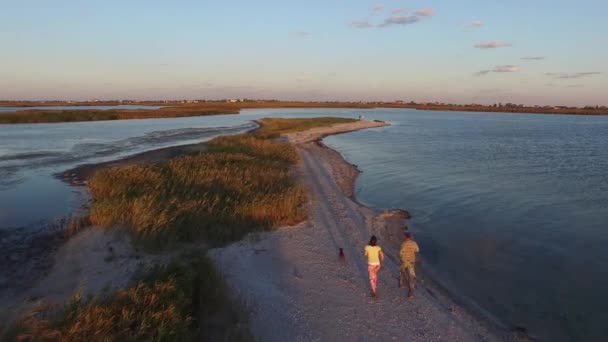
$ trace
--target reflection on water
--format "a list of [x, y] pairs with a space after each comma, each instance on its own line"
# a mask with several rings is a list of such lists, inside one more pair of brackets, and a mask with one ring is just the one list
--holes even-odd
[[363, 171], [357, 183], [357, 197], [363, 202], [379, 208], [404, 208], [413, 213], [412, 228], [421, 246], [423, 257], [438, 278], [510, 325], [527, 327], [532, 333], [548, 341], [586, 340], [599, 341], [608, 336], [608, 311], [608, 213], [608, 117], [438, 112], [409, 111], [398, 114], [390, 110], [377, 110], [373, 117], [391, 121], [394, 126], [326, 138], [324, 142], [340, 151]]

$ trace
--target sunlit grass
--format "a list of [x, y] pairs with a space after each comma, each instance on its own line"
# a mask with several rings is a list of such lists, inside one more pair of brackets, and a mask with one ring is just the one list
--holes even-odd
[[216, 101], [195, 104], [188, 104], [166, 107], [158, 109], [123, 109], [119, 108], [107, 110], [88, 109], [86, 105], [76, 110], [58, 110], [54, 109], [34, 110], [25, 110], [13, 113], [3, 113], [0, 117], [0, 124], [35, 123], [47, 123], [93, 121], [156, 118], [167, 118], [225, 114], [238, 114], [241, 109], [254, 108], [372, 108], [374, 104], [325, 102], [306, 102], [254, 101], [231, 103]]
[[88, 109], [78, 110], [30, 110], [11, 113], [5, 113], [0, 116], [0, 124], [33, 123], [48, 123], [71, 122], [94, 121], [155, 118], [168, 118], [209, 115], [226, 114], [237, 114], [240, 110], [232, 108], [200, 108], [177, 107], [170, 108], [143, 110], [128, 110], [124, 109], [102, 110], [92, 110]]
[[131, 287], [119, 290], [107, 296], [96, 297], [88, 300], [77, 294], [63, 309], [52, 311], [41, 308], [31, 311], [12, 328], [3, 338], [24, 341], [183, 341], [218, 340], [242, 341], [250, 339], [248, 325], [241, 312], [235, 309], [226, 293], [223, 281], [208, 259], [199, 255], [189, 255], [176, 260], [166, 267], [157, 267], [144, 275]]
[[126, 226], [138, 242], [154, 247], [164, 247], [173, 243], [200, 239], [219, 244], [237, 240], [250, 232], [298, 223], [306, 217], [302, 207], [306, 197], [301, 186], [291, 174], [291, 167], [299, 160], [292, 144], [267, 138], [276, 134], [353, 121], [349, 119], [333, 118], [316, 118], [312, 119], [263, 119], [261, 129], [254, 133], [220, 137], [210, 140], [208, 152], [184, 156], [156, 165], [135, 165], [103, 169], [95, 174], [90, 181], [89, 185], [93, 200], [90, 216], [92, 223], [105, 226]]
[[266, 118], [258, 121], [262, 122], [262, 126], [257, 132], [260, 136], [271, 137], [281, 134], [302, 131], [323, 126], [327, 126], [335, 124], [355, 122], [355, 119], [331, 117], [322, 117], [318, 118], [309, 119], [303, 118], [292, 118], [288, 119], [284, 118]]
[[305, 219], [301, 208], [304, 198], [303, 190], [289, 174], [290, 167], [297, 159], [294, 149], [286, 143], [267, 140], [248, 135], [239, 135], [217, 139], [211, 142], [209, 152], [180, 157], [158, 165], [117, 167], [99, 171], [89, 182], [93, 203], [91, 210], [91, 222], [105, 226], [126, 225], [137, 240], [158, 247], [181, 241], [190, 241], [202, 238], [211, 242], [221, 243], [235, 240], [252, 231], [268, 229], [281, 225], [292, 224]]

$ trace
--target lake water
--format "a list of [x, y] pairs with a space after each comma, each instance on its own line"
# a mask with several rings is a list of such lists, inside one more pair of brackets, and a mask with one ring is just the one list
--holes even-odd
[[5, 113], [11, 113], [28, 110], [100, 110], [123, 109], [129, 109], [133, 110], [142, 109], [158, 109], [163, 107], [161, 106], [133, 105], [116, 105], [114, 106], [49, 106], [27, 107], [0, 107], [0, 114]]
[[255, 127], [250, 120], [263, 117], [364, 116], [389, 121], [393, 126], [328, 137], [324, 142], [339, 151], [363, 171], [357, 183], [357, 197], [365, 204], [378, 208], [401, 208], [409, 210], [414, 217], [410, 225], [421, 247], [426, 269], [464, 301], [491, 313], [510, 327], [523, 325], [533, 335], [548, 341], [604, 341], [608, 334], [608, 242], [608, 117], [417, 111], [413, 110], [293, 109], [256, 110], [236, 115], [58, 124], [0, 125], [0, 229], [8, 229], [66, 215], [81, 203], [84, 194], [51, 176], [80, 164], [106, 161], [156, 148], [202, 141], [218, 135], [238, 133]]
[[391, 110], [378, 110], [372, 116], [392, 122], [390, 127], [328, 137], [324, 142], [338, 150], [363, 171], [357, 183], [357, 196], [362, 202], [377, 208], [405, 208], [413, 214], [411, 228], [420, 244], [425, 262], [441, 282], [456, 290], [468, 300], [501, 319], [509, 326], [522, 326], [545, 341], [606, 341], [608, 337], [608, 159], [608, 117], [407, 111], [398, 114]]

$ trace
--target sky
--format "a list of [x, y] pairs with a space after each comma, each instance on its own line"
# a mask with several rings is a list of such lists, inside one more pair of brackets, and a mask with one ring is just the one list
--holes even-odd
[[509, 102], [536, 105], [608, 105], [608, 0], [428, 0], [388, 0], [384, 1], [328, 0], [289, 1], [285, 0], [166, 1], [148, 0], [0, 0], [0, 99], [26, 100], [145, 99], [211, 99], [242, 98], [338, 101], [435, 101], [457, 103], [484, 103]]

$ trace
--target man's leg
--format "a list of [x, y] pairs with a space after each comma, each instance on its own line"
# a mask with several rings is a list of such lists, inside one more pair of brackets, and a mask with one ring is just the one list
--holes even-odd
[[407, 281], [408, 287], [408, 298], [413, 298], [413, 291], [415, 287], [415, 279], [416, 275], [415, 274], [414, 265], [410, 264], [408, 264], [406, 268]]
[[412, 289], [416, 288], [416, 268], [414, 264], [411, 264], [409, 269], [409, 277], [411, 284], [410, 283], [410, 288]]

